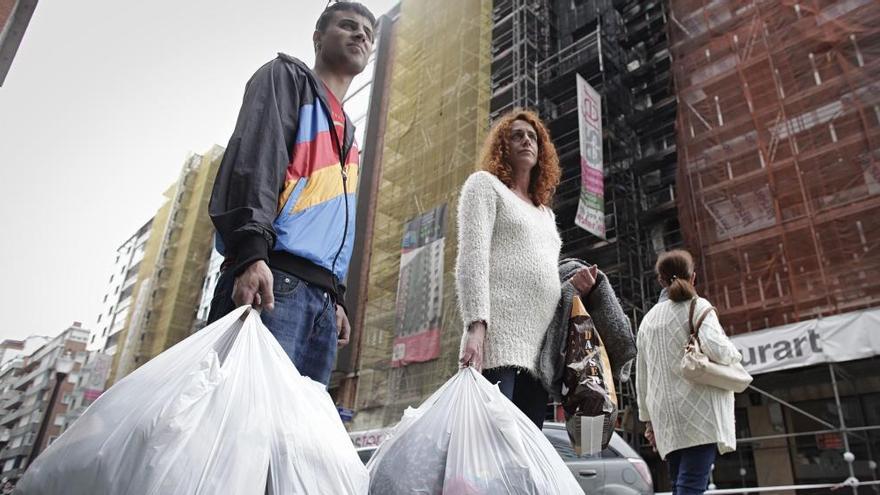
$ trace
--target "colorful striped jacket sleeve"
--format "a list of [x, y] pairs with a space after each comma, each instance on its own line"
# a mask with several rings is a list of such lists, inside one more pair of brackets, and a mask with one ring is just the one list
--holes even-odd
[[299, 79], [289, 66], [276, 59], [261, 67], [248, 82], [239, 115], [216, 178], [209, 206], [209, 213], [217, 231], [226, 256], [234, 260], [233, 270], [237, 275], [255, 260], [266, 260], [276, 240], [276, 233], [272, 225], [277, 213], [279, 192], [282, 188], [296, 138], [298, 123], [298, 113], [289, 111], [300, 107]]

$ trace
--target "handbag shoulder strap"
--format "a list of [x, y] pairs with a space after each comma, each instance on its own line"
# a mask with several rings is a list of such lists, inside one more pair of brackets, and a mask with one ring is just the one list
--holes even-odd
[[712, 311], [716, 311], [716, 308], [715, 308], [711, 306], [710, 307], [703, 311], [696, 324], [696, 332], [698, 332], [702, 324], [705, 319]]
[[709, 313], [716, 310], [713, 306], [706, 308], [700, 315], [695, 324], [693, 318], [698, 298], [694, 297], [691, 301], [689, 314], [690, 336], [699, 340], [698, 332], [702, 324]]

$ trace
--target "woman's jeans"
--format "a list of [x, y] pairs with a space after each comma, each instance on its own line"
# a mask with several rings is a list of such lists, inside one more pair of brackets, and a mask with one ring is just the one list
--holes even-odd
[[672, 495], [701, 495], [707, 489], [711, 468], [714, 463], [717, 451], [715, 444], [706, 444], [677, 450], [669, 453], [666, 458], [669, 466], [670, 479], [673, 486]]
[[[327, 292], [292, 275], [274, 268], [271, 269], [273, 277], [274, 309], [261, 311], [261, 320], [276, 339], [301, 374], [326, 385], [329, 383], [337, 352], [337, 331], [335, 302]], [[211, 323], [224, 316], [237, 307], [231, 299], [234, 279], [228, 270], [221, 274], [214, 294], [208, 320]]]
[[501, 392], [535, 423], [539, 430], [542, 428], [546, 415], [548, 400], [548, 394], [540, 382], [525, 370], [515, 367], [498, 367], [482, 371], [484, 377], [493, 384], [498, 384]]

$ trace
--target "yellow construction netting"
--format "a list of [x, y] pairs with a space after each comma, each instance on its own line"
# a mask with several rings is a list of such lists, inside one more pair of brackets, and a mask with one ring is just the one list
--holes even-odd
[[[395, 40], [387, 121], [376, 206], [362, 342], [354, 429], [376, 428], [397, 422], [406, 407], [418, 404], [456, 371], [459, 346], [462, 329], [456, 301], [453, 273], [456, 250], [455, 216], [458, 192], [466, 177], [476, 169], [477, 156], [489, 126], [491, 15], [492, 2], [488, 0], [448, 0], [441, 4], [426, 0], [405, 0], [402, 4]], [[441, 350], [439, 359], [391, 369], [401, 241], [405, 222], [445, 203], [449, 206], [444, 259]]]

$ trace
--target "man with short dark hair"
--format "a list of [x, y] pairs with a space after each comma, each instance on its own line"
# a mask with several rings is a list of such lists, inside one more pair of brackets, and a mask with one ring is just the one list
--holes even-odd
[[243, 105], [218, 172], [208, 210], [218, 233], [217, 248], [226, 257], [212, 302], [209, 323], [245, 303], [262, 309], [261, 318], [302, 374], [327, 385], [338, 347], [348, 343], [350, 327], [345, 308], [343, 281], [347, 272], [354, 239], [355, 204], [358, 169], [358, 151], [354, 139], [354, 127], [342, 108], [342, 101], [354, 77], [365, 69], [373, 42], [375, 18], [365, 6], [352, 2], [337, 2], [328, 6], [318, 20], [313, 37], [316, 59], [313, 69], [285, 53], [261, 67], [247, 83]]

